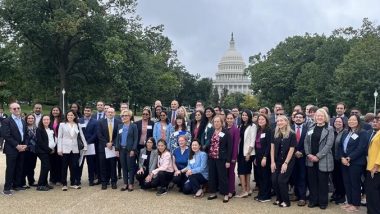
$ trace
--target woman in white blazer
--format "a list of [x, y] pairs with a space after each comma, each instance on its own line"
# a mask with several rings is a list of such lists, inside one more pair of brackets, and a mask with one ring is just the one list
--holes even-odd
[[71, 183], [70, 188], [76, 189], [80, 189], [79, 170], [79, 164], [80, 152], [78, 148], [78, 135], [79, 133], [81, 138], [84, 145], [84, 151], [88, 150], [87, 149], [87, 144], [81, 128], [79, 128], [78, 123], [78, 118], [74, 111], [69, 111], [66, 115], [65, 122], [61, 123], [59, 127], [58, 134], [58, 140], [57, 151], [60, 156], [62, 156], [62, 186], [63, 184], [62, 190], [67, 192], [67, 170], [69, 166], [71, 172], [70, 179]]
[[256, 139], [257, 127], [252, 121], [252, 114], [250, 110], [244, 110], [241, 115], [240, 136], [240, 140], [238, 154], [238, 173], [240, 180], [242, 188], [242, 192], [235, 197], [241, 198], [245, 198], [252, 194], [250, 184], [250, 180], [252, 169], [252, 165], [253, 157], [251, 156], [255, 155], [254, 146]]

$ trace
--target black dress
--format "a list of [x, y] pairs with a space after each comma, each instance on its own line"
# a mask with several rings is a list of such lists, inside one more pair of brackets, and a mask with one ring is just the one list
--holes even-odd
[[240, 130], [240, 140], [238, 154], [238, 175], [248, 175], [252, 173], [252, 156], [247, 162], [244, 155], [244, 134], [247, 127], [246, 125], [241, 125]]

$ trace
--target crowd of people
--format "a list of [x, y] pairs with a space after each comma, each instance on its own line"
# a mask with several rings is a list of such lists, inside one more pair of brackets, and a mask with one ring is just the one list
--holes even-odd
[[[332, 117], [327, 107], [319, 108], [313, 105], [307, 105], [304, 109], [298, 104], [288, 116], [280, 103], [275, 104], [273, 112], [267, 107], [262, 107], [258, 111], [234, 108], [229, 110], [218, 107], [204, 107], [201, 101], [197, 101], [194, 113], [187, 113], [186, 108], [179, 105], [178, 101], [172, 100], [169, 111], [165, 111], [160, 101], [156, 101], [154, 107], [144, 107], [141, 120], [135, 121], [127, 103], [120, 103], [120, 115], [115, 115], [115, 109], [101, 101], [96, 103], [96, 110], [89, 106], [85, 106], [82, 111], [78, 103], [71, 104], [68, 112], [63, 112], [57, 105], [51, 109], [50, 114], [42, 115], [42, 104], [35, 104], [32, 113], [22, 116], [20, 106], [17, 102], [9, 105], [9, 117], [0, 109], [1, 134], [0, 144], [6, 156], [6, 168], [3, 194], [11, 195], [15, 192], [35, 186], [38, 191], [48, 191], [59, 185], [62, 191], [82, 188], [81, 179], [84, 161], [87, 165], [89, 186], [100, 185], [102, 190], [109, 188], [116, 189], [118, 180], [122, 178], [121, 191], [134, 191], [136, 178], [141, 189], [157, 188], [157, 196], [165, 195], [171, 187], [176, 186], [180, 192], [191, 195], [195, 198], [201, 198], [207, 193], [207, 200], [217, 199], [219, 192], [225, 204], [233, 198], [247, 198], [257, 190], [254, 200], [264, 203], [269, 202], [275, 195], [274, 205], [281, 207], [289, 207], [294, 200], [298, 206], [318, 207], [326, 210], [330, 201], [340, 205], [342, 209], [348, 212], [359, 211], [361, 204], [366, 203], [368, 213], [380, 213], [380, 131], [380, 114], [367, 113], [363, 118], [358, 108], [351, 108], [349, 113], [344, 103], [336, 103], [336, 114]], [[34, 177], [37, 158], [42, 162], [39, 178], [37, 182]], [[238, 176], [239, 186], [237, 191], [235, 181]], [[255, 187], [251, 186], [251, 179], [255, 179]], [[70, 170], [70, 183], [66, 180]], [[291, 189], [295, 194], [288, 194]]]

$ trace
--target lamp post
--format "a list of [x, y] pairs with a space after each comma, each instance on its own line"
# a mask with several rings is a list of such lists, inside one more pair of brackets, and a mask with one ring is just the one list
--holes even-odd
[[65, 94], [66, 92], [64, 88], [62, 90], [62, 109], [64, 115], [65, 113]]
[[374, 114], [376, 114], [376, 103], [378, 94], [377, 90], [375, 90], [374, 95], [374, 101], [375, 99], [374, 106]]

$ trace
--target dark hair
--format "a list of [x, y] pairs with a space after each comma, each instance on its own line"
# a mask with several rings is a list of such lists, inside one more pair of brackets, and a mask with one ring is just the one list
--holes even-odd
[[197, 142], [198, 143], [200, 147], [200, 152], [202, 148], [201, 144], [198, 139], [193, 139], [190, 145], [189, 160], [192, 160], [194, 155], [195, 155], [195, 153], [191, 148], [192, 144], [195, 142]]
[[165, 145], [165, 149], [164, 152], [161, 153], [158, 149], [157, 151], [159, 156], [160, 156], [166, 151], [168, 151], [167, 146], [167, 142], [163, 139], [159, 139], [157, 143], [158, 146], [159, 143], [163, 143]]
[[[358, 123], [358, 125], [355, 131], [355, 133], [359, 133], [361, 131], [362, 127], [361, 120], [359, 116], [355, 114], [351, 115], [350, 115], [348, 119], [352, 118], [350, 117], [355, 117], [357, 119]], [[352, 131], [351, 127], [348, 127], [348, 130], [351, 131]]]
[[[184, 117], [180, 116], [178, 116], [175, 121], [175, 128], [173, 129], [178, 130], [180, 128], [181, 128], [182, 131], [186, 131], [186, 122]], [[177, 120], [182, 120], [182, 124], [181, 127], [178, 126], [177, 124]]]
[[265, 107], [261, 107], [259, 110], [263, 109], [267, 115], [268, 113], [269, 115], [268, 109]]
[[[206, 111], [209, 110], [212, 112], [212, 119], [215, 115], [215, 112], [213, 108], [212, 107], [209, 107], [205, 108], [205, 109], [204, 113], [205, 111], [205, 115], [206, 115]], [[207, 119], [208, 121], [208, 119], [206, 116]]]
[[72, 106], [75, 105], [76, 105], [78, 109], [77, 112], [76, 111], [78, 117], [82, 117], [82, 114], [81, 109], [79, 104], [75, 102], [74, 102], [70, 104], [69, 108], [71, 111]]
[[[246, 113], [248, 117], [248, 119], [246, 123], [247, 124], [244, 124], [245, 125], [249, 126], [250, 125], [252, 124], [252, 112], [250, 110], [246, 109], [242, 111], [241, 115], [242, 117], [243, 113]], [[244, 122], [243, 120], [242, 121], [241, 120], [242, 126]]]
[[160, 118], [160, 115], [156, 115], [156, 112], [157, 108], [161, 108], [161, 111], [163, 111], [163, 110], [162, 106], [159, 105], [155, 107], [154, 112], [154, 117], [156, 118]]
[[78, 115], [75, 113], [77, 112], [75, 112], [71, 110], [67, 112], [65, 116], [65, 122], [68, 122], [67, 116], [69, 113], [73, 113], [74, 115], [74, 120], [72, 120], [76, 123], [78, 123]]
[[[34, 119], [35, 122], [35, 118], [34, 114], [30, 113], [29, 113], [25, 115], [25, 121], [28, 126], [27, 122], [27, 118], [30, 116], [32, 116]], [[33, 126], [35, 123], [34, 121]]]
[[62, 109], [58, 106], [53, 106], [50, 111], [50, 119], [52, 124], [54, 121], [54, 117], [52, 113], [53, 109], [57, 108], [59, 111], [60, 112], [58, 116], [58, 122], [62, 122], [63, 118], [63, 114]]
[[154, 138], [153, 137], [149, 137], [146, 141], [145, 143], [145, 147], [146, 149], [146, 144], [149, 140], [150, 141], [153, 143], [153, 147], [151, 148], [156, 149], [156, 143]]
[[336, 105], [336, 106], [341, 105], [345, 106], [344, 107], [345, 110], [346, 108], [346, 104], [343, 102], [338, 102]]
[[148, 119], [150, 120], [151, 116], [151, 110], [148, 108], [144, 108], [142, 112], [143, 113], [145, 112], [143, 111], [148, 111], [149, 115]]
[[343, 128], [344, 129], [346, 129], [346, 125], [343, 120], [343, 118], [339, 117], [335, 117], [332, 122], [332, 125], [335, 130], [336, 128], [335, 126], [335, 122], [337, 119], [341, 119], [342, 120]]
[[297, 112], [293, 115], [295, 116], [300, 115], [304, 118], [307, 116], [302, 112]]
[[[167, 111], [163, 110], [162, 110], [160, 114], [165, 113], [166, 115], [167, 116], [168, 116]], [[168, 117], [166, 117], [166, 121], [165, 121], [168, 125], [170, 122], [170, 121]], [[160, 122], [161, 120], [161, 115], [160, 117]], [[158, 142], [157, 141], [157, 143], [158, 143]]]
[[229, 109], [223, 109], [225, 115], [226, 115], [231, 112]]
[[270, 128], [270, 122], [268, 117], [264, 114], [259, 114], [258, 116], [258, 120], [261, 116], [262, 117], [265, 119], [266, 123], [264, 128], [262, 129], [261, 126], [258, 125], [258, 130], [263, 130], [262, 131], [267, 129]]
[[88, 105], [87, 104], [84, 108], [84, 109], [88, 109], [92, 110], [92, 107]]
[[[50, 120], [50, 116], [46, 115], [43, 115], [41, 119], [38, 124], [38, 128], [43, 129], [44, 131], [45, 128], [43, 124], [43, 118], [45, 117], [49, 117]], [[48, 126], [50, 127], [50, 123]]]
[[222, 110], [220, 106], [218, 105], [213, 108], [218, 108], [219, 112], [220, 111]]
[[317, 106], [313, 106], [309, 108], [309, 112], [307, 113], [314, 112], [315, 113], [318, 109], [318, 107]]

